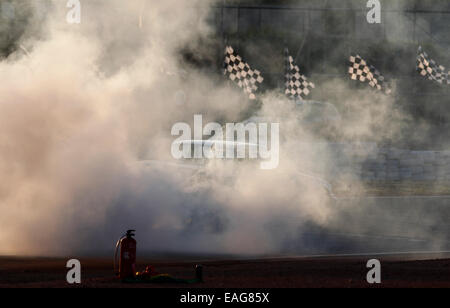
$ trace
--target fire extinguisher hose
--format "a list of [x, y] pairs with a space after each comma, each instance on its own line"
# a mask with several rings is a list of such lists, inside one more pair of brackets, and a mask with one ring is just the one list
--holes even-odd
[[118, 254], [121, 241], [123, 239], [127, 236], [124, 233], [118, 240], [116, 244], [115, 252], [114, 257], [114, 271], [116, 274], [117, 275], [119, 274], [118, 263]]

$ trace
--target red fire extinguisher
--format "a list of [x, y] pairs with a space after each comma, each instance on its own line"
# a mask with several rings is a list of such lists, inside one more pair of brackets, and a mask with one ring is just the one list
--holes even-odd
[[[116, 247], [114, 261], [114, 270], [118, 275], [120, 279], [134, 278], [136, 271], [136, 240], [133, 238], [135, 230], [127, 230], [126, 234], [121, 237], [117, 242]], [[120, 246], [120, 258], [118, 264], [119, 270], [117, 273], [117, 260], [119, 248]]]

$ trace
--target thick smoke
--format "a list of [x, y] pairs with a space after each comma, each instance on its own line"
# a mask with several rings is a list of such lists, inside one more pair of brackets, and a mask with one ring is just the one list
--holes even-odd
[[[170, 128], [175, 122], [191, 120], [194, 113], [205, 113], [224, 118], [235, 118], [245, 107], [238, 92], [233, 92], [215, 84], [207, 75], [191, 70], [184, 76], [180, 73], [178, 50], [187, 45], [196, 48], [194, 43], [199, 37], [208, 35], [209, 28], [203, 23], [204, 17], [194, 2], [166, 1], [160, 4], [146, 3], [152, 7], [142, 11], [143, 1], [82, 2], [82, 25], [68, 25], [65, 18], [66, 8], [56, 5], [47, 14], [46, 23], [28, 26], [41, 26], [41, 40], [22, 42], [30, 46], [28, 56], [11, 56], [1, 64], [0, 71], [5, 78], [0, 90], [2, 118], [1, 157], [2, 231], [0, 235], [4, 253], [58, 254], [87, 248], [81, 244], [88, 238], [101, 241], [94, 249], [105, 249], [125, 228], [135, 228], [147, 236], [152, 245], [147, 248], [178, 249], [174, 243], [164, 239], [165, 234], [183, 227], [183, 203], [192, 204], [183, 193], [183, 186], [175, 179], [181, 175], [168, 172], [147, 176], [133, 172], [131, 163], [140, 159], [167, 158], [170, 154]], [[175, 95], [180, 92], [189, 93], [188, 101], [179, 101]], [[12, 247], [8, 240], [13, 237], [17, 239]]]
[[[192, 123], [194, 114], [202, 114], [205, 121], [237, 122], [244, 119], [254, 107], [238, 90], [220, 79], [219, 71], [212, 72], [184, 64], [182, 50], [202, 54], [213, 42], [214, 31], [206, 21], [210, 16], [207, 0], [127, 1], [83, 1], [82, 21], [80, 25], [70, 25], [65, 22], [66, 7], [56, 4], [49, 8], [44, 19], [32, 18], [20, 40], [28, 53], [19, 50], [0, 63], [0, 221], [0, 254], [27, 254], [50, 255], [111, 251], [116, 239], [127, 229], [138, 229], [139, 249], [154, 252], [261, 254], [279, 253], [288, 240], [298, 241], [298, 232], [311, 224], [325, 229], [338, 214], [325, 189], [312, 177], [305, 175], [320, 160], [323, 174], [327, 174], [332, 158], [329, 153], [304, 144], [314, 138], [300, 123], [295, 107], [274, 91], [266, 91], [257, 115], [281, 122], [280, 167], [270, 171], [261, 170], [251, 162], [215, 161], [196, 171], [156, 163], [146, 167], [135, 162], [144, 159], [170, 161], [171, 127], [178, 122]], [[343, 124], [343, 133], [349, 140], [400, 135], [410, 116], [393, 108], [395, 99], [362, 90], [364, 98], [338, 79], [323, 84], [323, 88], [346, 93], [348, 105], [356, 108], [354, 119]], [[339, 228], [340, 222], [334, 222], [333, 228]]]

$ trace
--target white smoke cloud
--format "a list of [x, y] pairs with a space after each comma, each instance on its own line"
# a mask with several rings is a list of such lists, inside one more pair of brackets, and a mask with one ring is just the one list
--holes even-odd
[[[216, 74], [203, 72], [183, 64], [179, 52], [182, 47], [202, 52], [201, 42], [208, 41], [213, 32], [207, 22], [209, 1], [112, 1], [83, 2], [81, 25], [68, 25], [65, 20], [66, 7], [55, 6], [40, 26], [41, 35], [23, 38], [23, 44], [30, 47], [28, 56], [11, 57], [0, 63], [0, 223], [0, 254], [61, 255], [71, 253], [111, 251], [115, 240], [127, 229], [137, 229], [140, 250], [151, 251], [236, 253], [241, 254], [263, 254], [280, 252], [284, 240], [297, 236], [299, 226], [310, 222], [325, 227], [336, 213], [323, 187], [302, 173], [318, 162], [322, 163], [327, 174], [329, 156], [303, 144], [312, 138], [300, 123], [295, 107], [277, 94], [267, 93], [262, 97], [263, 106], [257, 115], [283, 120], [280, 127], [282, 136], [280, 167], [272, 171], [263, 171], [248, 162], [212, 162], [200, 172], [193, 173], [164, 165], [142, 169], [133, 163], [140, 159], [170, 159], [171, 131], [172, 124], [182, 121], [192, 122], [194, 114], [202, 114], [206, 122], [216, 120], [236, 122], [252, 107], [238, 90], [220, 81]], [[344, 124], [343, 134], [350, 138], [357, 138], [400, 133], [407, 115], [392, 113], [393, 98], [367, 95], [364, 101], [349, 94], [347, 103], [358, 108], [354, 121]], [[333, 80], [328, 86], [350, 94], [346, 84]]]
[[[191, 120], [193, 113], [204, 113], [206, 118], [235, 118], [246, 109], [246, 101], [242, 102], [240, 93], [217, 83], [208, 76], [192, 69], [184, 75], [179, 73], [179, 48], [189, 46], [196, 49], [196, 39], [209, 35], [210, 30], [204, 21], [207, 10], [195, 8], [206, 3], [199, 1], [165, 1], [161, 3], [137, 1], [82, 2], [82, 24], [69, 26], [65, 20], [66, 7], [55, 5], [47, 15], [46, 22], [42, 24], [40, 38], [24, 39], [23, 43], [30, 46], [28, 56], [12, 56], [0, 63], [0, 73], [4, 76], [0, 91], [2, 131], [0, 135], [1, 145], [1, 223], [0, 242], [4, 244], [1, 253], [22, 254], [64, 254], [72, 251], [108, 249], [114, 239], [126, 228], [137, 228], [140, 232], [145, 249], [183, 250], [178, 233], [193, 210], [193, 198], [185, 192], [185, 183], [179, 183], [177, 170], [146, 174], [136, 172], [131, 163], [141, 158], [166, 159], [170, 156], [170, 128], [175, 122]], [[95, 248], [83, 247], [83, 242], [87, 237], [101, 241]], [[179, 103], [175, 93], [187, 93], [185, 101]], [[16, 238], [15, 244], [10, 244], [10, 237]]]

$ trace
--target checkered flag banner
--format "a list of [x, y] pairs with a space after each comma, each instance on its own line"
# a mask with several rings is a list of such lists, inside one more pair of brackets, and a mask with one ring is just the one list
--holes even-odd
[[256, 99], [255, 93], [258, 88], [257, 85], [262, 83], [264, 79], [261, 75], [260, 71], [252, 69], [240, 56], [235, 54], [233, 49], [231, 46], [227, 46], [225, 50], [224, 75], [228, 75], [228, 77], [238, 85], [249, 97], [252, 100]]
[[384, 77], [376, 68], [369, 64], [363, 59], [358, 55], [354, 56], [350, 56], [349, 71], [348, 71], [352, 80], [356, 80], [364, 83], [367, 81], [371, 87], [375, 88], [380, 91], [384, 91], [386, 94], [390, 94], [391, 92], [386, 82]]
[[298, 66], [294, 64], [294, 60], [292, 56], [290, 56], [287, 47], [285, 50], [285, 94], [293, 99], [303, 99], [311, 93], [311, 89], [314, 89], [315, 87], [314, 83], [308, 81], [306, 77], [300, 73], [300, 70]]
[[420, 46], [418, 50], [417, 63], [417, 70], [419, 74], [429, 79], [437, 82], [443, 84], [450, 85], [450, 71], [445, 72], [445, 67], [437, 64], [434, 60], [430, 59], [427, 53], [423, 51]]

